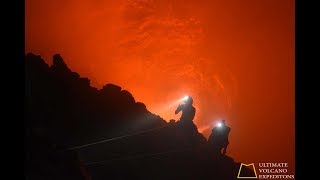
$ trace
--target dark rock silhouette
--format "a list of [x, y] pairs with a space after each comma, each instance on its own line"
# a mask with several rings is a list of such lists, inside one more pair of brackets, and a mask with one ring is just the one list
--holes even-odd
[[[26, 62], [25, 97], [26, 101], [25, 122], [25, 136], [26, 178], [32, 180], [58, 180], [91, 179], [95, 180], [110, 179], [212, 179], [223, 180], [236, 179], [240, 164], [235, 162], [232, 158], [224, 155], [220, 156], [213, 155], [204, 136], [198, 132], [197, 128], [192, 121], [186, 122], [172, 120], [168, 123], [158, 116], [148, 111], [143, 103], [135, 101], [134, 97], [127, 91], [116, 85], [107, 84], [100, 90], [90, 86], [90, 80], [82, 77], [70, 70], [59, 54], [53, 56], [53, 64], [49, 66], [38, 56], [30, 53], [25, 56]], [[83, 148], [71, 149], [74, 147], [115, 137], [123, 137], [116, 140]], [[125, 136], [143, 131], [147, 132], [128, 137]], [[245, 168], [244, 172], [250, 176], [253, 172]], [[155, 129], [151, 132], [147, 130]]]

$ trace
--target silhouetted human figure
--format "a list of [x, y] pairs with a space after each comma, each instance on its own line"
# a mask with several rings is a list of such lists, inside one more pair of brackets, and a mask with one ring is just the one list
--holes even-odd
[[180, 120], [182, 122], [192, 122], [194, 118], [196, 109], [194, 108], [192, 104], [193, 104], [193, 100], [192, 97], [188, 96], [186, 99], [184, 104], [179, 104], [179, 105], [176, 110], [175, 113], [176, 114], [178, 114], [181, 110], [182, 112], [182, 114]]
[[[226, 125], [225, 120], [220, 121], [217, 126], [212, 129], [212, 132], [210, 136], [209, 137], [208, 142], [211, 147], [214, 151], [218, 151], [219, 155], [220, 154], [226, 155], [227, 147], [229, 143], [228, 137], [231, 130], [231, 128]], [[222, 153], [221, 152], [221, 150], [223, 150]]]

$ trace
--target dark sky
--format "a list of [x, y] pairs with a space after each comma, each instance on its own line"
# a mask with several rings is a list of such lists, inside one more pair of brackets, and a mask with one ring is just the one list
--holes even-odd
[[201, 132], [208, 136], [214, 124], [223, 117], [231, 127], [229, 155], [242, 162], [289, 162], [294, 167], [294, 101], [294, 0], [288, 0], [176, 0], [45, 0], [26, 0], [26, 52], [33, 52], [41, 55], [50, 64], [53, 53], [60, 53], [72, 70], [79, 72], [81, 76], [89, 77], [93, 86], [100, 88], [107, 83], [114, 83], [131, 92], [137, 101], [144, 102], [151, 112], [158, 114], [167, 120], [180, 118], [173, 114], [177, 105], [176, 100], [186, 95], [192, 95], [197, 110], [195, 122]]

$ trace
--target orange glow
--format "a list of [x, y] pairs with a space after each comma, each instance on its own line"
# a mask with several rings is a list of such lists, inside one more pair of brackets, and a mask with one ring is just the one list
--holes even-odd
[[60, 53], [69, 67], [84, 77], [89, 77], [93, 86], [100, 88], [107, 83], [114, 83], [131, 92], [137, 101], [144, 102], [149, 110], [167, 120], [178, 119], [180, 115], [174, 115], [174, 111], [179, 103], [175, 101], [187, 95], [193, 96], [196, 111], [195, 124], [207, 137], [216, 121], [223, 118], [231, 128], [229, 154], [237, 160], [245, 163], [267, 161], [273, 162], [286, 161], [294, 167], [294, 6], [294, 0], [232, 0], [228, 1], [222, 0], [117, 0], [26, 0], [26, 52], [33, 52], [41, 55], [50, 65], [53, 53]]

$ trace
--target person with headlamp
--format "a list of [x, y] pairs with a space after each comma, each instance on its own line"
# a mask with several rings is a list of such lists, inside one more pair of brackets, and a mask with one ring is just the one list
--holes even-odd
[[[210, 134], [208, 141], [211, 146], [214, 150], [219, 152], [219, 154], [221, 154], [225, 155], [227, 150], [227, 145], [228, 147], [229, 143], [228, 137], [231, 130], [231, 128], [226, 125], [225, 120], [223, 120], [219, 122], [216, 127], [215, 126], [212, 130], [211, 136]], [[222, 150], [222, 154], [221, 152]]]
[[182, 112], [182, 114], [180, 118], [180, 121], [184, 123], [186, 122], [188, 123], [193, 121], [195, 114], [196, 110], [193, 106], [193, 101], [192, 97], [188, 96], [187, 95], [184, 99], [185, 103], [183, 104], [179, 104], [179, 105], [176, 110], [175, 113], [176, 114], [178, 114], [181, 110]]

